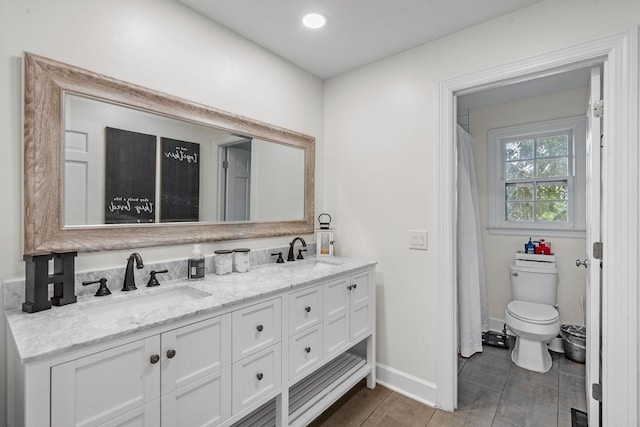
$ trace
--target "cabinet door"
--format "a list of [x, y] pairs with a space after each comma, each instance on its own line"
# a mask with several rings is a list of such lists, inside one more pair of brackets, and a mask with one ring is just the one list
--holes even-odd
[[183, 427], [216, 426], [231, 416], [231, 367], [227, 367], [219, 371], [202, 377], [162, 397], [162, 427]]
[[346, 347], [349, 341], [349, 290], [347, 289], [349, 285], [349, 278], [343, 278], [325, 284], [323, 289], [324, 297], [324, 343], [325, 351], [324, 356], [329, 357], [337, 353]]
[[289, 297], [289, 335], [293, 335], [320, 322], [321, 318], [322, 302], [322, 286], [317, 286], [312, 288], [293, 293]]
[[51, 371], [51, 426], [95, 426], [111, 421], [134, 410], [139, 409], [159, 398], [160, 382], [160, 365], [158, 360], [152, 363], [151, 358], [158, 355], [160, 347], [160, 338], [156, 336], [107, 350], [53, 367]]
[[161, 425], [160, 416], [160, 398], [139, 408], [137, 408], [112, 420], [100, 425], [100, 427], [157, 427]]
[[237, 311], [233, 312], [233, 322], [232, 326], [233, 336], [233, 361], [235, 362], [256, 352], [271, 346], [281, 340], [281, 299], [276, 299], [253, 305]]
[[161, 337], [161, 350], [162, 364], [161, 387], [162, 395], [173, 392], [199, 378], [219, 371], [222, 367], [229, 366], [231, 362], [231, 322], [230, 315], [225, 315], [163, 333]]
[[369, 272], [367, 271], [351, 276], [350, 291], [350, 306], [351, 310], [350, 319], [350, 340], [353, 342], [367, 335], [371, 330], [371, 309], [370, 305], [371, 301], [371, 284]]

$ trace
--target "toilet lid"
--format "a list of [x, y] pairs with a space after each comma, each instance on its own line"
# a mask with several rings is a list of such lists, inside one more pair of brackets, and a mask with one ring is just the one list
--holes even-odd
[[526, 322], [538, 324], [548, 324], [556, 322], [559, 318], [557, 310], [550, 305], [514, 300], [509, 303], [507, 307], [508, 313], [515, 318]]

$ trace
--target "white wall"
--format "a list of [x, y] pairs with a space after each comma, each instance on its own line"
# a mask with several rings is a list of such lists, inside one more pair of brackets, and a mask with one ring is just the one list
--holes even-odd
[[[515, 250], [523, 250], [523, 245], [530, 237], [527, 233], [520, 236], [507, 236], [488, 233], [488, 147], [487, 132], [491, 129], [577, 116], [585, 114], [587, 102], [587, 87], [582, 87], [540, 96], [532, 97], [517, 101], [472, 109], [469, 112], [470, 133], [474, 139], [481, 220], [483, 228], [483, 239], [489, 308], [489, 317], [503, 320], [505, 307], [511, 299], [511, 291], [507, 266], [513, 262]], [[586, 269], [575, 267], [575, 258], [585, 259], [586, 253], [585, 238], [568, 238], [550, 237], [543, 234], [531, 236], [536, 240], [543, 238], [552, 243], [552, 249], [556, 256], [558, 272], [558, 304], [561, 323], [584, 324], [578, 298], [585, 297]]]
[[305, 151], [299, 148], [279, 144], [275, 144], [254, 138], [252, 142], [251, 209], [251, 218], [263, 221], [273, 221], [277, 219], [286, 220], [299, 220], [304, 218], [305, 182]]
[[[341, 255], [379, 259], [377, 278], [378, 302], [378, 361], [426, 382], [436, 383], [436, 295], [435, 269], [442, 257], [435, 251], [437, 183], [438, 83], [443, 80], [558, 49], [618, 31], [624, 31], [640, 23], [640, 3], [636, 0], [585, 1], [579, 0], [548, 0], [386, 59], [327, 81], [325, 87], [325, 208], [333, 216], [336, 228], [336, 252]], [[429, 233], [429, 252], [408, 251], [408, 229], [426, 229]]]
[[[0, 209], [0, 280], [23, 275], [22, 172], [22, 51], [27, 51], [231, 112], [314, 136], [317, 156], [316, 205], [322, 207], [323, 99], [323, 83], [316, 78], [172, 0], [26, 0], [20, 1], [0, 0], [0, 114], [2, 125], [0, 129], [0, 184], [3, 209]], [[78, 255], [77, 270], [124, 265], [125, 250]], [[189, 256], [190, 246], [140, 249], [145, 262]], [[5, 424], [5, 356], [0, 356], [0, 424]], [[253, 248], [281, 245], [291, 239], [283, 238], [242, 241], [242, 246]], [[0, 317], [0, 355], [5, 355], [5, 317]], [[203, 245], [204, 252], [211, 254], [218, 244]]]

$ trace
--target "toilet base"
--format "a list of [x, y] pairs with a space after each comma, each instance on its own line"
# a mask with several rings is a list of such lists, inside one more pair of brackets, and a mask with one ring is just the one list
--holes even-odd
[[518, 336], [513, 350], [511, 354], [511, 358], [514, 363], [521, 368], [536, 372], [545, 373], [551, 369], [552, 363], [552, 359], [545, 342], [539, 341], [535, 341], [524, 338]]

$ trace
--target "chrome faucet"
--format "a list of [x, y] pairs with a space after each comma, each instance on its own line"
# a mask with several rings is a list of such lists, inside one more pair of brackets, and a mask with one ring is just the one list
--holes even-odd
[[287, 261], [295, 261], [294, 252], [294, 246], [297, 240], [298, 240], [302, 243], [302, 247], [305, 248], [300, 250], [297, 259], [303, 259], [301, 252], [306, 251], [306, 244], [305, 240], [301, 237], [296, 237], [291, 241], [287, 259]]
[[141, 269], [144, 267], [142, 258], [139, 253], [133, 253], [128, 257], [127, 263], [122, 291], [129, 291], [136, 290], [135, 280], [133, 268], [134, 260], [137, 269]]

